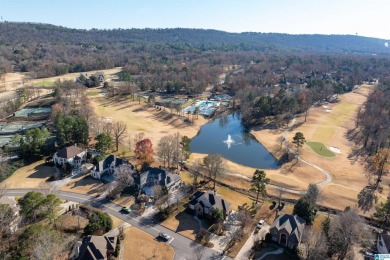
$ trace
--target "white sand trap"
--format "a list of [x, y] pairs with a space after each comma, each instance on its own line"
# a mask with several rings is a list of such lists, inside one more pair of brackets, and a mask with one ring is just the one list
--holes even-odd
[[335, 147], [329, 147], [329, 150], [335, 153], [336, 153], [340, 154], [341, 152], [341, 150]]
[[332, 112], [333, 111], [328, 109], [326, 110], [324, 111], [328, 113]]
[[327, 105], [323, 105], [323, 108], [328, 108], [328, 106]]

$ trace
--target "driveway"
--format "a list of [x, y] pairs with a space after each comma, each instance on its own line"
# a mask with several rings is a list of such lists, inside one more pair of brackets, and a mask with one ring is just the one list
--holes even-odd
[[[151, 235], [157, 237], [160, 232], [165, 233], [174, 238], [170, 244], [175, 249], [175, 259], [179, 260], [192, 259], [195, 254], [194, 250], [198, 244], [191, 240], [164, 227], [157, 224], [146, 224], [142, 222], [142, 218], [133, 214], [126, 214], [121, 211], [121, 206], [112, 203], [105, 199], [99, 198], [94, 198], [87, 195], [61, 191], [56, 191], [56, 196], [62, 199], [85, 204], [97, 208], [114, 216], [128, 223], [133, 226], [138, 228]], [[204, 247], [204, 259], [230, 259], [230, 258], [222, 255], [218, 252], [210, 248]], [[17, 190], [7, 190], [6, 195], [9, 196], [24, 196], [27, 192], [35, 190], [29, 189], [21, 189]]]
[[271, 226], [266, 223], [265, 222], [262, 228], [261, 228], [257, 234], [255, 234], [255, 231], [253, 231], [246, 242], [241, 249], [237, 255], [235, 259], [240, 260], [244, 260], [249, 259], [249, 257], [252, 252], [252, 248], [254, 244], [257, 239], [261, 239], [263, 240], [265, 239], [265, 235], [269, 232], [270, 227]]

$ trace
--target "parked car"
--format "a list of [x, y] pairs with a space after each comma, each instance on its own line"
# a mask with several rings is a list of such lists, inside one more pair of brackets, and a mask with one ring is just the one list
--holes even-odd
[[126, 213], [131, 213], [131, 209], [126, 207], [122, 207], [122, 209], [121, 210]]
[[168, 234], [164, 233], [160, 232], [162, 233], [159, 233], [159, 236], [165, 240], [167, 241], [171, 238]]
[[257, 223], [257, 228], [261, 229], [263, 226], [265, 222], [264, 220], [259, 220], [258, 225]]

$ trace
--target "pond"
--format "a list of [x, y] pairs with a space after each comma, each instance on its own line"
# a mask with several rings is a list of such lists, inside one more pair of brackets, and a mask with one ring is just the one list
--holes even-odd
[[249, 167], [265, 169], [275, 169], [279, 167], [277, 160], [273, 157], [263, 145], [257, 141], [253, 135], [249, 133], [248, 129], [243, 126], [241, 122], [240, 114], [236, 113], [223, 117], [217, 119], [201, 127], [201, 128], [197, 135], [191, 140], [190, 147], [191, 152], [204, 154], [215, 153], [221, 154], [225, 158], [233, 162]]

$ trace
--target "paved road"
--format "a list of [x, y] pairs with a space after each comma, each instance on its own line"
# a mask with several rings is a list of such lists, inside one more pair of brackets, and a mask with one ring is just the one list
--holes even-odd
[[[145, 223], [141, 222], [141, 217], [135, 215], [125, 214], [121, 212], [121, 206], [111, 203], [105, 199], [95, 198], [86, 195], [69, 192], [59, 191], [54, 191], [56, 196], [62, 199], [76, 202], [92, 206], [110, 214], [136, 227], [153, 236], [157, 237], [160, 232], [163, 232], [171, 236], [173, 239], [169, 240], [171, 245], [174, 249], [175, 253], [174, 259], [181, 260], [188, 260], [193, 259], [195, 246], [198, 245], [191, 240], [160, 225], [152, 223]], [[222, 256], [214, 250], [205, 247], [203, 259], [229, 259], [228, 257]], [[29, 189], [11, 189], [6, 192], [5, 196], [24, 196], [27, 192], [35, 190]]]

